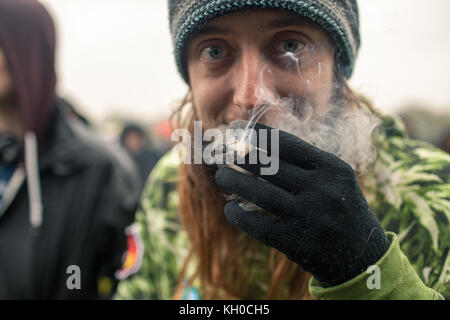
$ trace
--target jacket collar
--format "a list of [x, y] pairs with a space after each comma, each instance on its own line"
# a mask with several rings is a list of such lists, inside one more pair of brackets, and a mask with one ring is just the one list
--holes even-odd
[[79, 135], [81, 131], [86, 131], [82, 122], [68, 116], [62, 106], [62, 102], [58, 100], [52, 118], [52, 122], [49, 131], [50, 138], [48, 147], [46, 149], [41, 155], [39, 160], [40, 164], [39, 166], [41, 172], [49, 169], [53, 170], [55, 174], [64, 176], [73, 172], [84, 165], [82, 149], [83, 150], [85, 145], [80, 138]]

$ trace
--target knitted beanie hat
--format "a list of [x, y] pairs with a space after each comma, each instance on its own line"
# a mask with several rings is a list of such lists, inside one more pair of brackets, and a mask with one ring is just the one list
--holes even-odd
[[346, 77], [350, 78], [353, 71], [354, 64], [360, 45], [359, 22], [359, 15], [356, 0], [169, 0], [169, 11], [170, 27], [172, 36], [177, 67], [183, 79], [189, 83], [186, 62], [186, 44], [195, 34], [211, 20], [235, 12], [250, 9], [278, 9], [293, 13], [308, 18], [322, 27], [330, 36], [335, 43], [335, 47], [339, 52], [340, 62]]

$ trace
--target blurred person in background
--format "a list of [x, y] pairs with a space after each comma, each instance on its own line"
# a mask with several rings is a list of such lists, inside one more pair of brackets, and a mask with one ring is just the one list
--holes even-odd
[[147, 136], [143, 129], [139, 125], [135, 124], [127, 124], [124, 128], [120, 136], [120, 142], [121, 144], [129, 154], [134, 161], [139, 171], [139, 174], [143, 185], [154, 166], [160, 158], [161, 156], [154, 148], [153, 150], [147, 146]]
[[[381, 114], [365, 99], [348, 86], [360, 45], [358, 6], [355, 0], [208, 1], [204, 0], [169, 0], [170, 25], [178, 71], [189, 86], [188, 94], [174, 115], [179, 128], [185, 128], [193, 137], [195, 119], [202, 122], [203, 131], [247, 119], [253, 114], [261, 115], [255, 128], [264, 129], [279, 119], [279, 170], [273, 175], [261, 175], [261, 165], [237, 164], [233, 167], [182, 163], [175, 152], [169, 153], [157, 164], [145, 189], [136, 218], [145, 247], [141, 271], [119, 285], [116, 298], [121, 299], [435, 299], [450, 298], [450, 156], [426, 143], [408, 139], [402, 124], [396, 117]], [[237, 200], [225, 199], [224, 190], [256, 205], [267, 214], [250, 212]], [[265, 106], [271, 107], [266, 114], [258, 113]], [[373, 282], [378, 272], [379, 284]]]
[[0, 299], [94, 299], [110, 297], [116, 288], [118, 271], [123, 278], [128, 270], [122, 268], [127, 250], [128, 226], [132, 223], [139, 193], [137, 175], [130, 159], [126, 155], [111, 151], [92, 134], [77, 118], [68, 114], [68, 102], [58, 98], [55, 92], [56, 79], [55, 70], [55, 31], [53, 21], [43, 6], [36, 0], [0, 0], [0, 234]]

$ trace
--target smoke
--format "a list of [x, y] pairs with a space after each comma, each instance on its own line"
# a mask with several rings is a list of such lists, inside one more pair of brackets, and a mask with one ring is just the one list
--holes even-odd
[[[312, 101], [295, 96], [293, 92], [289, 97], [281, 97], [274, 88], [269, 88], [264, 79], [264, 73], [272, 74], [267, 65], [261, 68], [258, 85], [255, 89], [255, 96], [258, 98], [254, 108], [249, 111], [249, 120], [244, 133], [241, 137], [241, 144], [249, 140], [249, 131], [254, 128], [255, 122], [261, 122], [269, 126], [292, 134], [324, 151], [330, 152], [349, 164], [357, 174], [364, 174], [376, 159], [376, 151], [373, 139], [374, 132], [381, 122], [379, 118], [368, 110], [346, 105], [344, 99], [337, 94], [331, 98], [324, 116], [317, 116], [317, 108]], [[286, 54], [288, 69], [296, 71], [305, 86], [310, 87], [310, 81], [304, 77], [301, 71], [301, 60], [296, 55]], [[321, 75], [324, 65], [320, 61], [317, 65], [317, 73]], [[339, 90], [338, 84], [334, 83], [335, 90]]]
[[376, 158], [376, 152], [372, 137], [375, 129], [380, 123], [380, 119], [365, 109], [353, 109], [337, 104], [331, 104], [328, 112], [324, 118], [318, 119], [312, 117], [313, 109], [308, 105], [304, 106], [304, 112], [305, 116], [299, 117], [294, 115], [292, 111], [290, 105], [295, 105], [295, 101], [283, 102], [287, 106], [286, 111], [267, 121], [267, 125], [290, 133], [317, 147], [322, 150], [332, 153], [349, 164], [357, 173], [365, 173]]

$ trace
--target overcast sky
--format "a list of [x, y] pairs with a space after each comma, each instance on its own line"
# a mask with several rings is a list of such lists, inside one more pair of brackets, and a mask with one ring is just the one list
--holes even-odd
[[[154, 121], [166, 117], [173, 102], [182, 97], [187, 90], [176, 71], [173, 60], [168, 23], [166, 0], [41, 0], [55, 19], [58, 35], [57, 69], [59, 80], [58, 89], [61, 94], [70, 98], [85, 115], [98, 121], [111, 114], [118, 114], [130, 119]], [[359, 0], [361, 20], [362, 46], [352, 81], [353, 86], [370, 97], [379, 109], [388, 112], [395, 112], [406, 102], [417, 101], [425, 103], [438, 112], [450, 107], [450, 20], [448, 16], [450, 9], [450, 0]]]

